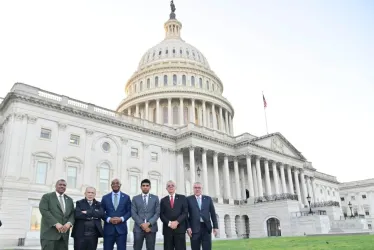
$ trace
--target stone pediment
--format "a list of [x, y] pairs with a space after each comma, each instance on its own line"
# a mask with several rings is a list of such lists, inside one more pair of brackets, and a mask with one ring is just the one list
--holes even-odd
[[279, 133], [273, 133], [268, 135], [267, 135], [253, 139], [251, 142], [251, 144], [257, 145], [268, 149], [279, 153], [303, 160], [307, 160], [306, 159], [285, 137]]

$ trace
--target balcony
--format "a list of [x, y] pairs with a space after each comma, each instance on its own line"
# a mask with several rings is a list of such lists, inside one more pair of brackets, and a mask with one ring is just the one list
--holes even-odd
[[254, 199], [254, 203], [257, 203], [270, 202], [282, 200], [282, 201], [287, 200], [293, 200], [298, 201], [298, 196], [293, 194], [287, 193], [282, 193], [284, 194], [275, 195], [271, 195], [267, 196], [257, 197]]

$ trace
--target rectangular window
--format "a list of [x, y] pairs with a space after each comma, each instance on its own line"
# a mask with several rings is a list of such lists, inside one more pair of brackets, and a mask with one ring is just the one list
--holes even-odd
[[158, 153], [154, 152], [152, 152], [151, 155], [151, 160], [154, 161], [158, 161]]
[[369, 211], [365, 211], [365, 215], [369, 216], [370, 215]]
[[107, 168], [100, 168], [99, 175], [99, 189], [102, 194], [108, 192], [109, 188], [109, 169]]
[[130, 195], [136, 195], [138, 192], [138, 177], [136, 176], [130, 176]]
[[30, 230], [33, 231], [40, 231], [41, 217], [41, 215], [38, 207], [32, 207], [31, 215], [30, 226]]
[[41, 129], [40, 138], [47, 139], [51, 139], [51, 131], [52, 130], [43, 128]]
[[344, 201], [345, 200], [344, 197], [341, 197], [341, 201]]
[[70, 135], [70, 144], [75, 145], [79, 145], [80, 141], [80, 136], [76, 135], [72, 135], [74, 134]]
[[351, 200], [355, 200], [355, 196], [351, 196]]
[[47, 171], [48, 163], [44, 162], [37, 162], [36, 175], [36, 183], [39, 184], [45, 184], [46, 182]]
[[151, 190], [150, 192], [156, 195], [158, 194], [158, 180], [156, 179], [150, 179], [151, 183]]
[[131, 157], [139, 158], [138, 157], [138, 149], [136, 148], [131, 148]]
[[366, 199], [366, 195], [362, 195], [362, 198], [365, 199]]
[[76, 188], [77, 176], [77, 168], [75, 167], [68, 167], [67, 172], [67, 182], [68, 186], [72, 188]]

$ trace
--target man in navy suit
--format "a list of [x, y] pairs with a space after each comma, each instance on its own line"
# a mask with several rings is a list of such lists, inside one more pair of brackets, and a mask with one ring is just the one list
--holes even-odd
[[189, 214], [187, 222], [187, 232], [190, 237], [191, 241], [191, 246], [192, 250], [200, 250], [202, 245], [202, 250], [212, 250], [212, 241], [211, 234], [213, 228], [214, 235], [217, 236], [218, 230], [218, 225], [217, 218], [213, 202], [210, 196], [202, 195], [202, 184], [199, 182], [195, 182], [193, 186], [194, 195], [187, 197], [188, 206], [188, 210]]
[[126, 250], [127, 235], [128, 231], [127, 226], [127, 221], [131, 216], [131, 202], [130, 197], [126, 194], [120, 191], [121, 183], [119, 179], [115, 179], [111, 182], [112, 192], [102, 197], [101, 203], [105, 213], [104, 218], [105, 223], [104, 226], [104, 250], [113, 250], [115, 242], [117, 246], [117, 250]]

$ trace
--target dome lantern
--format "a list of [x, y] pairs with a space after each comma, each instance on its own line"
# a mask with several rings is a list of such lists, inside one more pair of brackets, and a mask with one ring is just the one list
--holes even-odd
[[171, 10], [171, 12], [169, 16], [171, 18], [164, 24], [165, 32], [165, 39], [181, 39], [180, 35], [180, 31], [182, 27], [182, 25], [176, 18], [175, 10], [176, 10], [173, 0], [171, 0], [170, 4]]

